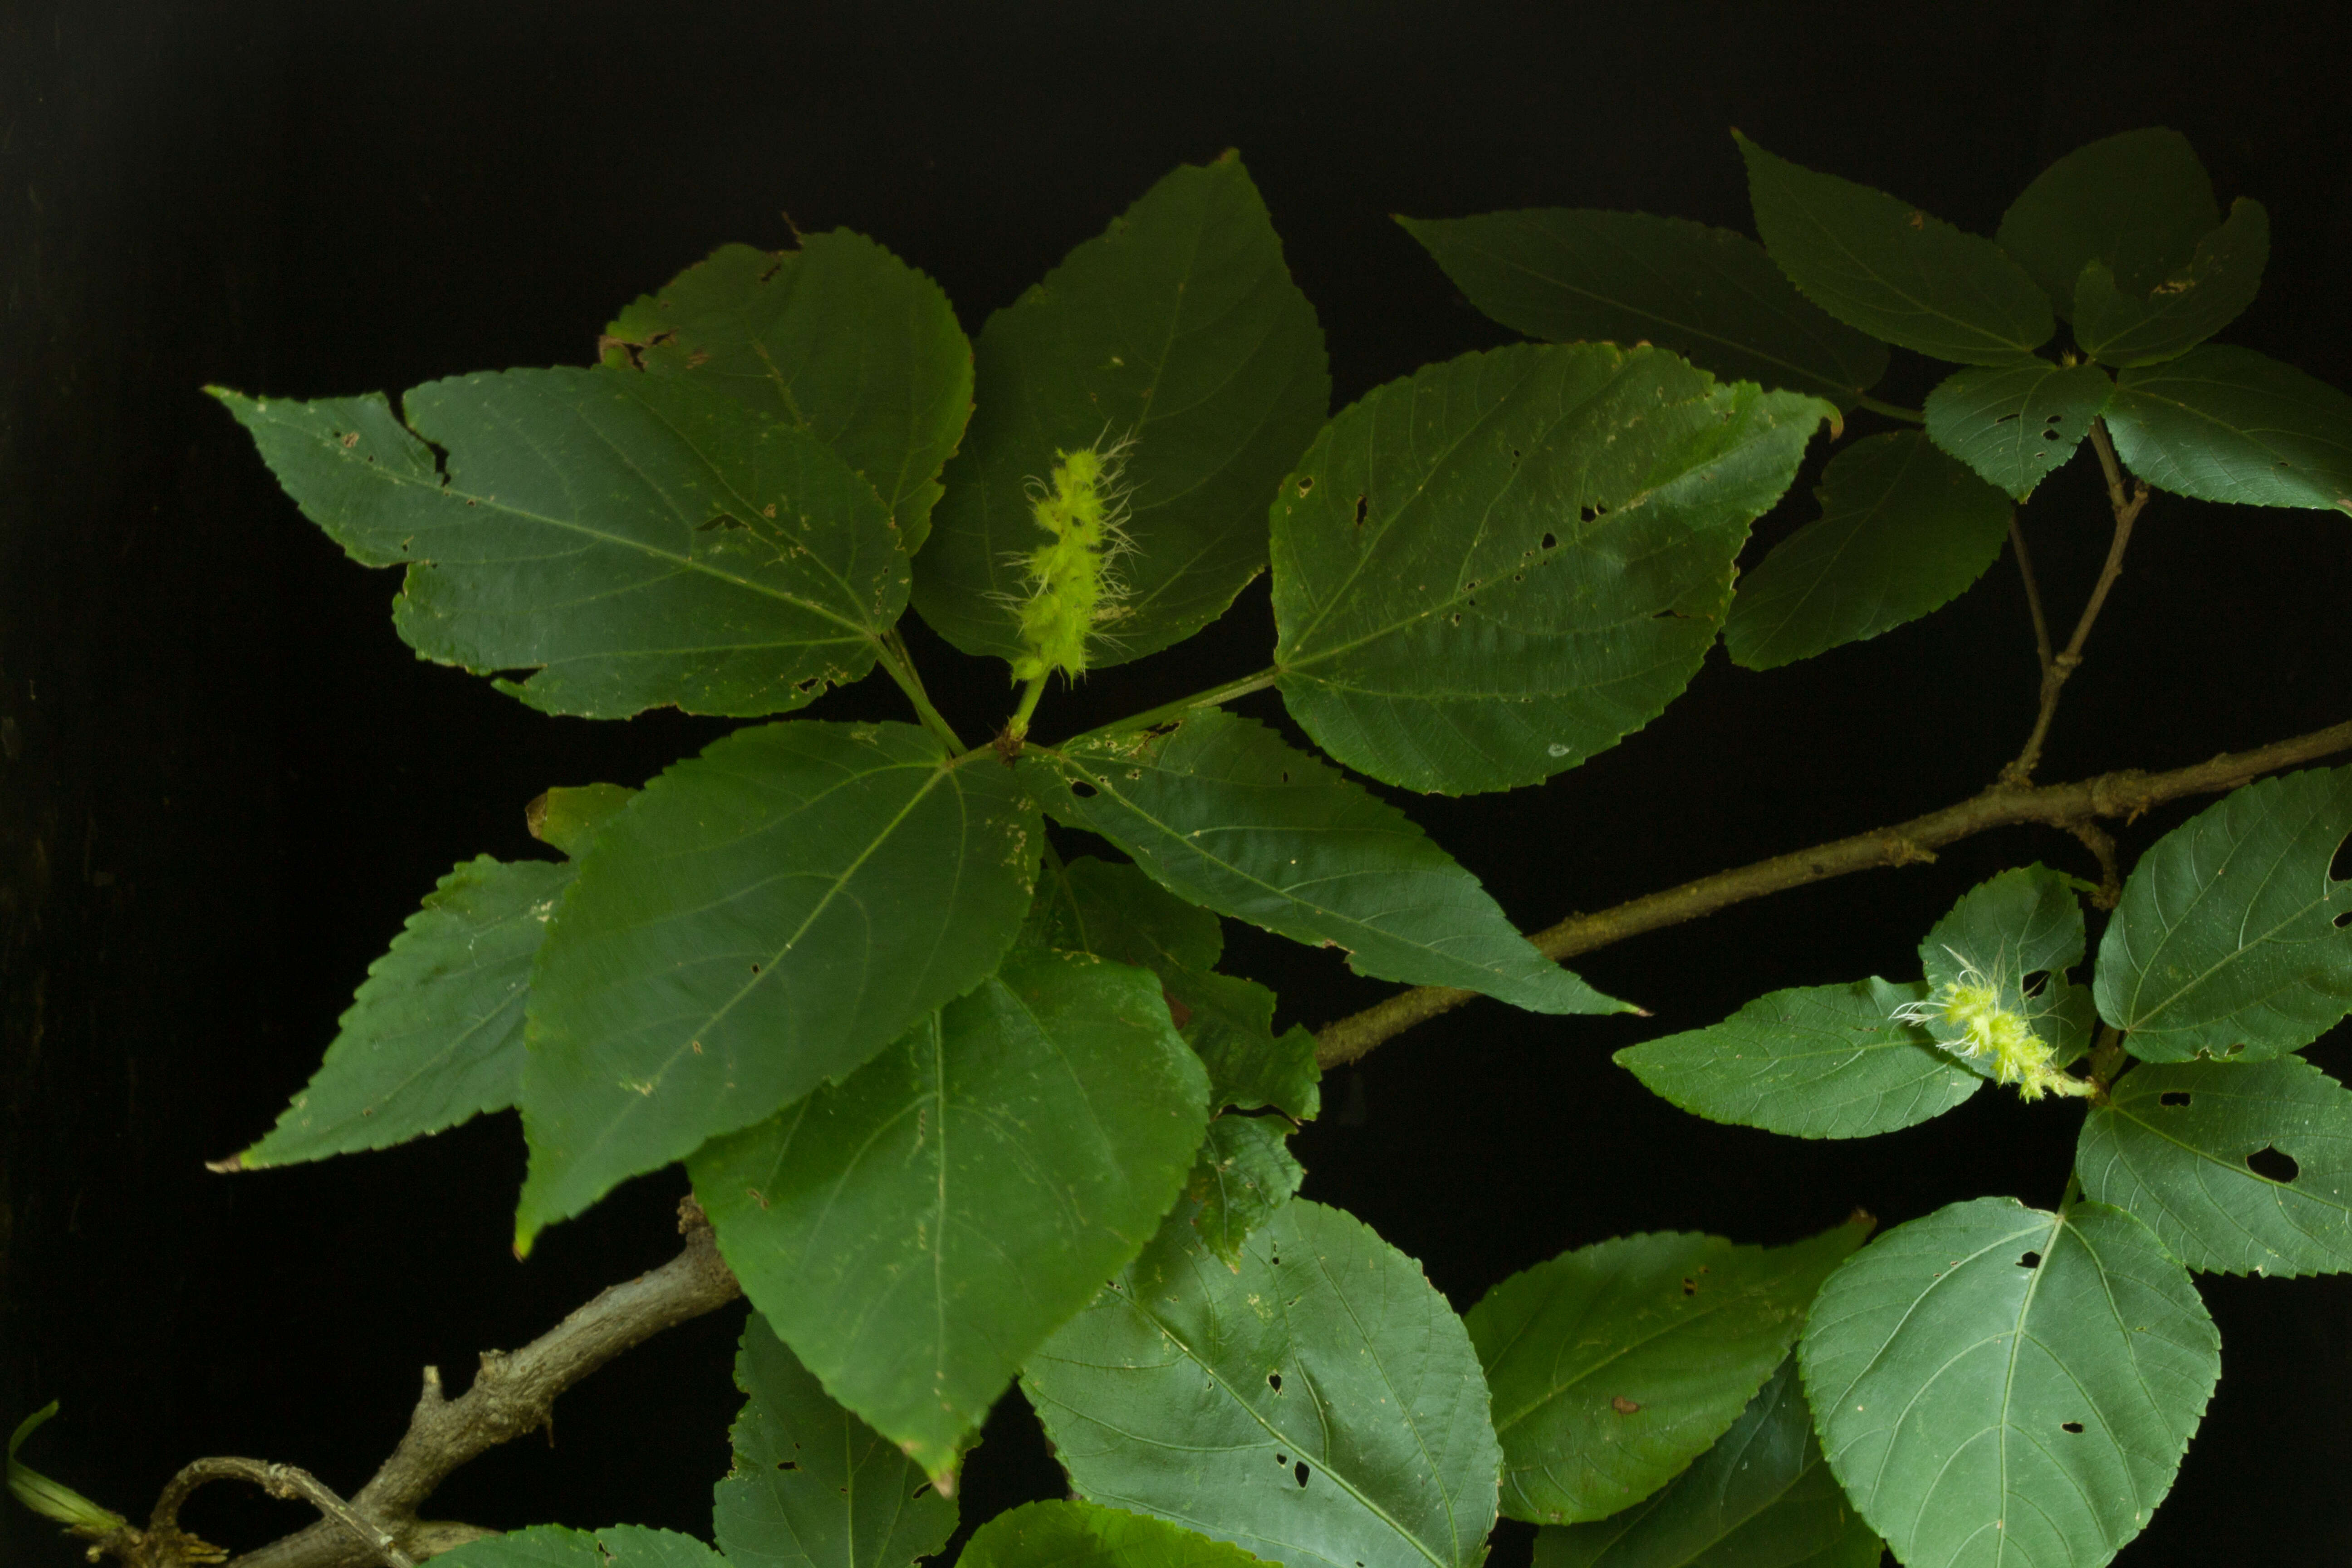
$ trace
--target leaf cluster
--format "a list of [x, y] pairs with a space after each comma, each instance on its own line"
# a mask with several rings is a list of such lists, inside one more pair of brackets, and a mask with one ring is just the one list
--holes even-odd
[[[2294, 1054], [2352, 1010], [2352, 889], [2328, 869], [2352, 828], [2352, 769], [2308, 772], [2246, 787], [2159, 841], [2132, 869], [2092, 952], [2083, 883], [2037, 864], [1993, 877], [1922, 937], [1919, 974], [1776, 990], [1720, 1024], [1631, 1047], [1617, 1060], [1689, 1112], [1803, 1138], [1861, 1138], [1917, 1124], [1997, 1084], [2084, 1105], [2075, 1183], [2054, 1212], [1987, 1196], [1871, 1235], [1868, 1217], [1780, 1247], [1679, 1232], [1597, 1240], [1499, 1283], [1464, 1314], [1361, 1221], [1306, 1198], [1287, 1135], [1321, 1110], [1314, 1045], [1262, 984], [1223, 968], [1224, 919], [1341, 953], [1356, 973], [1564, 1016], [1633, 1011], [1538, 953], [1470, 871], [1367, 784], [1454, 795], [1539, 784], [1637, 732], [1683, 692], [1715, 643], [1760, 670], [1886, 633], [1963, 593], [2012, 536], [2016, 509], [2085, 442], [2147, 487], [2252, 506], [2352, 510], [2352, 401], [2284, 364], [2210, 340], [2252, 301], [2268, 253], [2260, 204], [2219, 205], [2183, 139], [2156, 129], [2094, 142], [2045, 170], [1987, 237], [1742, 140], [1759, 238], [1649, 215], [1546, 209], [1405, 224], [1474, 305], [1534, 341], [1426, 366], [1333, 414], [1321, 329], [1239, 158], [1176, 170], [968, 341], [939, 287], [865, 237], [819, 234], [778, 255], [728, 246], [614, 319], [593, 366], [501, 372], [315, 403], [219, 393], [296, 503], [362, 564], [402, 568], [398, 634], [545, 712], [617, 720], [661, 705], [747, 722], [647, 783], [551, 788], [529, 818], [559, 859], [457, 866], [370, 972], [313, 1081], [236, 1167], [378, 1148], [512, 1106], [530, 1145], [517, 1250], [630, 1178], [681, 1163], [753, 1308], [737, 1366], [746, 1400], [708, 1544], [661, 1531], [536, 1529], [461, 1548], [474, 1567], [904, 1568], [954, 1531], [957, 1468], [992, 1405], [1016, 1382], [1040, 1414], [1076, 1495], [989, 1521], [964, 1549], [972, 1566], [1475, 1568], [1498, 1514], [1538, 1522], [1544, 1566], [1779, 1563], [2104, 1562], [2147, 1524], [2216, 1384], [2220, 1342], [2189, 1274], [2352, 1268], [2352, 1093]], [[1265, 572], [1277, 634], [1264, 674], [1073, 737], [1034, 725], [1055, 668], [1104, 672], [1199, 634]], [[1060, 618], [1034, 611], [1041, 489], [1072, 453], [1118, 450], [1125, 468], [1121, 587]], [[934, 708], [898, 626], [906, 611], [1023, 689], [993, 742], [968, 745]], [[1818, 515], [1741, 573], [1752, 525], [1788, 492], [1826, 429]], [[879, 668], [905, 698], [908, 722], [786, 717]], [[1872, 395], [1897, 352], [1952, 365], [1918, 411]], [[1226, 704], [1268, 689], [1317, 751]], [[1032, 646], [1045, 623], [1087, 628], [1080, 658]]]

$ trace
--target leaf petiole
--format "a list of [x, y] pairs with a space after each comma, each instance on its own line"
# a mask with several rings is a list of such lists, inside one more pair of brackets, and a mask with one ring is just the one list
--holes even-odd
[[904, 641], [895, 626], [879, 638], [880, 663], [913, 705], [919, 722], [948, 746], [952, 753], [961, 754], [967, 749], [950, 726], [931, 703]]

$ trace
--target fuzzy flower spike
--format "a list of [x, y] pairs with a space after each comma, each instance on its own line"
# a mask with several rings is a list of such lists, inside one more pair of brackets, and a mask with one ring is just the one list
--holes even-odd
[[1936, 988], [1926, 999], [1896, 1008], [1894, 1020], [1927, 1029], [1941, 1047], [1956, 1055], [1990, 1063], [1995, 1082], [2016, 1085], [2021, 1098], [2031, 1101], [2050, 1093], [2082, 1097], [2092, 1092], [2092, 1085], [2054, 1066], [2053, 1047], [2034, 1029], [2034, 1015], [2023, 1009], [2033, 998], [2020, 993], [2018, 1006], [2005, 1005], [2005, 994], [2013, 989], [1999, 972], [1990, 974], [1958, 952], [1951, 954], [1962, 963], [1958, 978]]
[[1134, 547], [1123, 530], [1128, 491], [1119, 482], [1126, 457], [1133, 446], [1132, 438], [1061, 453], [1048, 479], [1032, 485], [1032, 518], [1049, 539], [1023, 558], [1023, 592], [1014, 603], [1024, 650], [1011, 660], [1015, 681], [1038, 681], [1055, 668], [1075, 679], [1087, 668], [1090, 639], [1100, 637], [1100, 626], [1119, 616], [1126, 589], [1113, 569]]

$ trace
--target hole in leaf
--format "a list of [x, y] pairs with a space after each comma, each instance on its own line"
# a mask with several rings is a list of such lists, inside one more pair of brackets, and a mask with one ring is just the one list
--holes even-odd
[[2168, 1107], [2184, 1107], [2191, 1104], [2191, 1095], [2189, 1091], [2179, 1090], [2166, 1090], [2159, 1093], [2159, 1105]]
[[1354, 510], [1354, 524], [1360, 528], [1367, 521], [1369, 513], [1369, 497], [1360, 493], [1356, 500]]
[[750, 964], [750, 972], [753, 974], [758, 974], [761, 971], [761, 965], [755, 962]]
[[1695, 1296], [1697, 1290], [1697, 1284], [1696, 1279], [1685, 1277], [1681, 1283], [1682, 1292], [1686, 1296]]
[[1302, 1489], [1307, 1486], [1309, 1473], [1309, 1467], [1302, 1460], [1296, 1464], [1294, 1471], [1297, 1483]]
[[1556, 535], [1550, 532], [1545, 532], [1540, 542], [1540, 548], [1546, 551], [1549, 551], [1557, 548], [1559, 542]]
[[2020, 413], [2013, 412], [1998, 416], [1992, 422], [1995, 426], [2018, 420], [2021, 416]]
[[1301, 476], [1297, 482], [1297, 493], [1303, 498], [1308, 495], [1312, 490], [1315, 481], [1313, 476]]
[[910, 1495], [911, 1499], [919, 1500], [932, 1489], [930, 1483], [927, 1480], [919, 1485]]
[[1291, 1462], [1286, 1454], [1278, 1452], [1275, 1456], [1277, 1466], [1286, 1466]]
[[2338, 846], [2331, 859], [2328, 875], [2332, 881], [2342, 882], [2352, 879], [2352, 837], [2347, 837], [2346, 840]]
[[800, 1467], [797, 1460], [780, 1460], [776, 1466], [777, 1470], [790, 1472], [798, 1470]]
[[1272, 1391], [1278, 1394], [1282, 1391], [1282, 1380], [1279, 1373], [1269, 1373], [1267, 1381]]
[[2084, 1426], [2083, 1423], [2075, 1421], [2062, 1422], [2062, 1430], [2071, 1434], [2079, 1435], [2084, 1431]]
[[1097, 792], [1095, 786], [1083, 781], [1072, 781], [1068, 786], [1074, 796], [1083, 799], [1093, 797]]
[[2300, 1175], [2299, 1165], [2293, 1158], [2273, 1147], [2267, 1146], [2246, 1157], [2246, 1163], [2250, 1171], [2261, 1177], [2282, 1184], [2291, 1184]]
[[730, 515], [722, 512], [697, 526], [697, 531], [710, 531], [716, 530], [744, 530], [748, 525]]
[[2020, 1267], [2030, 1269], [2038, 1268], [2042, 1261], [2042, 1255], [2037, 1251], [2029, 1250], [2022, 1254], [2019, 1261]]
[[2242, 1054], [2247, 1047], [2244, 1042], [2241, 1041], [2232, 1044], [2223, 1052], [2224, 1057], [2235, 1057]]

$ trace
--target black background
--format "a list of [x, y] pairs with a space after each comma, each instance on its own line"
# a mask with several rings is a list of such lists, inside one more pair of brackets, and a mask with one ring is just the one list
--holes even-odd
[[[307, 1075], [366, 964], [453, 861], [531, 853], [520, 807], [548, 784], [641, 779], [725, 727], [662, 714], [619, 726], [537, 716], [465, 674], [414, 661], [388, 624], [394, 578], [352, 567], [283, 500], [204, 382], [296, 397], [399, 387], [478, 367], [584, 362], [612, 310], [720, 243], [848, 225], [939, 278], [971, 330], [1175, 163], [1241, 148], [1328, 332], [1339, 403], [1427, 361], [1500, 341], [1389, 218], [1547, 204], [1639, 208], [1748, 226], [1733, 123], [1783, 155], [1893, 190], [1980, 233], [2044, 162], [2096, 135], [2160, 122], [2189, 134], [2230, 197], [2262, 198], [2276, 226], [2263, 296], [2229, 336], [2352, 385], [2352, 142], [2339, 102], [2352, 37], [2336, 6], [1210, 4], [973, 6], [515, 0], [214, 5], [0, 0], [0, 1427], [52, 1396], [66, 1407], [28, 1458], [135, 1516], [179, 1463], [207, 1452], [286, 1459], [352, 1489], [394, 1442], [427, 1361], [462, 1376], [478, 1350], [526, 1341], [596, 1289], [667, 1257], [675, 1177], [642, 1180], [516, 1264], [506, 1248], [522, 1151], [509, 1116], [393, 1152], [228, 1179], [199, 1165], [252, 1141]], [[2085, 870], [2071, 839], [2021, 828], [1955, 847], [1937, 865], [1828, 883], [1591, 956], [1582, 972], [1656, 1011], [1654, 1023], [1538, 1020], [1482, 1004], [1402, 1038], [1326, 1086], [1332, 1111], [1299, 1139], [1312, 1195], [1358, 1211], [1464, 1307], [1508, 1272], [1607, 1235], [1670, 1226], [1786, 1242], [1865, 1205], [1892, 1224], [1984, 1191], [2057, 1201], [2077, 1113], [1988, 1093], [1932, 1125], [1860, 1143], [1806, 1143], [1699, 1122], [1643, 1094], [1606, 1056], [1633, 1038], [1715, 1020], [1766, 988], [1915, 971], [1917, 935], [1980, 876], [2038, 857]], [[1684, 701], [1619, 749], [1538, 790], [1409, 806], [1528, 924], [1954, 801], [1990, 778], [2027, 729], [2035, 672], [2020, 589], [2007, 561], [1943, 616], [1768, 678], [1710, 662]], [[2066, 702], [2042, 776], [2177, 763], [2332, 723], [2352, 712], [2352, 531], [2340, 515], [2229, 510], [2159, 498]], [[2352, 1551], [2352, 1280], [2206, 1280], [2226, 1371], [2174, 1495], [2125, 1563], [2342, 1563]], [[740, 1308], [654, 1342], [564, 1397], [552, 1445], [528, 1438], [460, 1473], [429, 1512], [491, 1523], [644, 1521], [704, 1532], [732, 1405], [727, 1363]], [[1271, 637], [1261, 584], [1212, 636], [1048, 703], [1046, 733], [1258, 667]], [[2105, 513], [2085, 458], [2043, 488], [2026, 517], [2057, 614], [2070, 620], [2105, 549]], [[1311, 1025], [1381, 994], [1318, 956], [1235, 932], [1233, 952]], [[967, 1519], [1059, 1487], [1017, 1397], [969, 1465]], [[1002, 715], [1003, 677], [916, 635], [943, 706], [968, 734]], [[241, 1548], [302, 1521], [299, 1510], [213, 1489], [190, 1522]], [[0, 1563], [73, 1562], [47, 1525], [0, 1503]], [[814, 710], [902, 716], [878, 681]], [[1883, 395], [1916, 404], [1933, 373], [1902, 355]], [[1759, 548], [1808, 516], [1809, 471]], [[2188, 814], [2177, 807], [2124, 831], [2134, 850]], [[1526, 1531], [1507, 1526], [1497, 1562], [1524, 1561]], [[2342, 1029], [2314, 1055], [2352, 1068]]]

